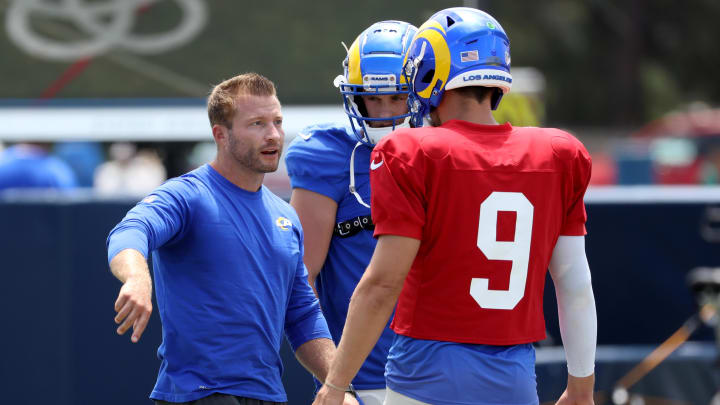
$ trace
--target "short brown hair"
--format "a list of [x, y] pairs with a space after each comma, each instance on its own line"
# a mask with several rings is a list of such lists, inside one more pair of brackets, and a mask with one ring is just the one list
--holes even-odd
[[208, 114], [211, 126], [218, 124], [230, 128], [235, 110], [235, 98], [240, 95], [265, 96], [276, 96], [276, 89], [274, 83], [265, 77], [259, 74], [250, 72], [238, 75], [232, 78], [226, 80], [214, 87], [209, 96], [207, 104]]

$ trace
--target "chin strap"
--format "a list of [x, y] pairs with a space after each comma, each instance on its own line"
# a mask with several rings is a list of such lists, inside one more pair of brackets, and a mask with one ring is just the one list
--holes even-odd
[[371, 127], [368, 125], [363, 125], [366, 137], [369, 142], [374, 145], [392, 132], [398, 129], [405, 128], [410, 128], [410, 116], [404, 118], [402, 122], [398, 124], [393, 123], [393, 125], [385, 127]]
[[363, 201], [361, 197], [357, 192], [355, 187], [354, 168], [354, 157], [356, 150], [359, 146], [364, 144], [361, 142], [357, 142], [351, 154], [350, 163], [350, 181], [349, 190], [355, 197], [360, 204], [370, 209], [370, 206]]

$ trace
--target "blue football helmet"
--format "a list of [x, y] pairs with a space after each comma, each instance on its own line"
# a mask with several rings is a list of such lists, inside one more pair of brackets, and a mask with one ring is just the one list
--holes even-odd
[[[336, 77], [334, 85], [339, 88], [343, 98], [344, 108], [358, 141], [372, 147], [384, 136], [399, 126], [408, 126], [410, 113], [391, 117], [369, 118], [361, 96], [372, 94], [389, 95], [410, 93], [402, 71], [407, 50], [417, 30], [413, 25], [400, 21], [382, 21], [372, 25], [360, 34], [347, 51], [347, 55], [343, 62], [344, 74]], [[373, 128], [367, 123], [371, 121], [391, 121], [393, 126], [382, 128]], [[399, 120], [403, 123], [395, 125]]]
[[436, 13], [420, 27], [407, 53], [404, 73], [411, 90], [408, 101], [410, 112], [412, 116], [411, 123], [415, 126], [423, 126], [423, 120], [441, 101], [444, 91], [467, 86], [480, 86], [497, 88], [491, 100], [491, 107], [494, 111], [498, 106], [503, 94], [509, 92], [512, 82], [510, 71], [510, 54], [509, 39], [500, 24], [490, 15], [474, 8], [457, 7], [446, 9]]

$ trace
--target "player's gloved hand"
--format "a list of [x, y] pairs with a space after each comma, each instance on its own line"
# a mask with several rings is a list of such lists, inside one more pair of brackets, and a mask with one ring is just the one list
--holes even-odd
[[152, 282], [149, 275], [139, 272], [127, 279], [121, 288], [117, 299], [115, 303], [114, 308], [117, 314], [114, 319], [116, 323], [120, 325], [117, 330], [118, 334], [123, 335], [132, 325], [133, 329], [131, 340], [134, 343], [138, 342], [148, 323], [152, 310]]
[[575, 377], [571, 375], [568, 375], [568, 381], [567, 388], [556, 403], [556, 405], [594, 405], [593, 391], [594, 387], [594, 373], [586, 377]]

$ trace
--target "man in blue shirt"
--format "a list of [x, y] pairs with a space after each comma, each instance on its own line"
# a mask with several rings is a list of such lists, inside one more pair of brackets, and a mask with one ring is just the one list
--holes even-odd
[[[282, 364], [279, 352], [284, 331], [299, 361], [322, 381], [335, 351], [317, 300], [307, 282], [307, 271], [303, 264], [303, 232], [294, 210], [262, 185], [264, 174], [276, 170], [283, 147], [282, 114], [273, 83], [259, 74], [250, 73], [237, 76], [216, 86], [208, 99], [208, 112], [218, 153], [214, 161], [182, 176], [168, 181], [135, 206], [108, 236], [108, 258], [112, 272], [123, 284], [115, 305], [118, 333], [123, 334], [132, 326], [132, 341], [137, 342], [146, 327], [152, 308], [151, 300], [152, 286], [146, 259], [152, 251], [156, 295], [163, 328], [163, 341], [158, 351], [161, 364], [157, 382], [150, 396], [157, 404], [180, 403], [229, 405], [286, 403], [287, 399], [281, 382]], [[357, 403], [348, 394], [346, 403]]]
[[20, 143], [8, 148], [0, 154], [0, 190], [7, 189], [19, 189], [38, 188], [67, 190], [77, 187], [76, 175], [67, 163], [57, 157], [50, 155], [50, 149], [51, 145], [46, 143]]
[[[347, 315], [350, 298], [372, 256], [376, 243], [372, 232], [374, 228], [370, 216], [370, 154], [375, 144], [394, 129], [408, 126], [407, 87], [401, 70], [406, 51], [416, 31], [413, 25], [399, 21], [381, 21], [370, 26], [360, 34], [348, 50], [343, 64], [345, 73], [334, 80], [343, 98], [345, 111], [350, 120], [349, 124], [319, 124], [304, 129], [288, 148], [286, 163], [293, 189], [290, 203], [297, 211], [306, 232], [304, 261], [308, 268], [310, 284], [315, 286], [334, 341], [339, 342]], [[394, 334], [387, 326], [353, 382], [354, 386], [365, 405], [381, 405], [385, 397], [385, 366]]]

